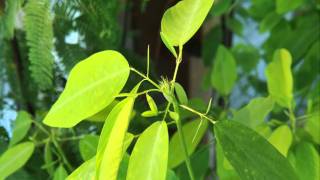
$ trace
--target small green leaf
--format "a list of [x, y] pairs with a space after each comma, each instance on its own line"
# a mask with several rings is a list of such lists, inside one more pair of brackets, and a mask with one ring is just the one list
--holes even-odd
[[281, 16], [275, 12], [270, 12], [269, 14], [265, 16], [263, 20], [261, 21], [259, 30], [261, 33], [265, 32], [269, 30], [271, 30], [280, 22], [281, 18]]
[[302, 142], [298, 144], [289, 152], [288, 159], [289, 157], [289, 159], [296, 171], [300, 180], [316, 180], [320, 179], [320, 159], [319, 155], [317, 151], [313, 145], [307, 142]]
[[[182, 127], [183, 135], [184, 133], [188, 154], [190, 155], [194, 152], [200, 141], [204, 135], [208, 126], [208, 125], [207, 121], [203, 121], [200, 127], [201, 128], [198, 128], [201, 121], [200, 119], [196, 119], [189, 122]], [[169, 158], [168, 167], [171, 168], [175, 168], [185, 160], [185, 157], [183, 153], [183, 149], [179, 136], [178, 132], [176, 132], [172, 137], [169, 144]]]
[[147, 111], [145, 111], [142, 113], [141, 114], [142, 117], [154, 117], [158, 115], [156, 112], [149, 110]]
[[146, 98], [151, 111], [155, 113], [156, 114], [158, 114], [158, 109], [156, 104], [152, 97], [150, 95], [146, 94]]
[[176, 82], [175, 82], [174, 86], [176, 94], [177, 94], [177, 97], [180, 103], [185, 105], [188, 104], [188, 98], [186, 93], [183, 87], [183, 86]]
[[224, 120], [226, 121], [221, 121], [215, 124], [214, 130], [218, 141], [220, 144], [225, 155], [231, 164], [238, 173], [241, 179], [248, 180], [259, 179], [296, 180], [297, 178], [294, 170], [286, 158], [279, 153], [267, 140], [258, 134], [253, 130], [239, 123], [232, 121]]
[[299, 7], [304, 1], [305, 0], [276, 0], [276, 10], [278, 14], [283, 14], [289, 11], [291, 11]]
[[53, 161], [51, 149], [51, 144], [49, 141], [45, 144], [44, 153], [44, 162], [45, 162], [44, 166], [49, 174], [52, 175], [53, 175], [54, 172]]
[[108, 50], [110, 51], [102, 51], [91, 56], [77, 64], [71, 71], [65, 88], [59, 98], [52, 107], [44, 120], [44, 123], [50, 126], [57, 127], [70, 127], [74, 126], [81, 121], [97, 113], [107, 106], [113, 101], [115, 97], [122, 89], [128, 78], [130, 70], [129, 66], [125, 58], [119, 52]]
[[176, 58], [177, 58], [177, 54], [175, 48], [170, 44], [165, 35], [163, 32], [160, 32], [160, 36], [162, 41], [168, 49], [174, 56]]
[[90, 159], [94, 156], [95, 156], [99, 140], [99, 136], [93, 135], [85, 135], [81, 140], [80, 138], [79, 145], [79, 149], [81, 156], [84, 161], [86, 161]]
[[233, 118], [234, 120], [242, 123], [252, 128], [254, 128], [258, 125], [263, 123], [266, 117], [271, 111], [273, 109], [274, 103], [273, 99], [270, 97], [259, 97], [250, 101], [249, 104], [234, 113], [234, 117]]
[[89, 160], [85, 162], [70, 174], [66, 179], [69, 180], [77, 180], [81, 179], [86, 180], [94, 180], [95, 178], [96, 162], [96, 158], [94, 157]]
[[60, 165], [56, 170], [53, 177], [53, 180], [65, 180], [68, 175], [67, 171], [64, 169], [63, 165]]
[[317, 112], [313, 112], [311, 116], [307, 119], [307, 121], [305, 125], [305, 129], [311, 136], [315, 143], [320, 144], [320, 135], [319, 131], [320, 127], [320, 111], [315, 111]]
[[292, 104], [293, 96], [293, 79], [291, 71], [291, 67], [292, 59], [290, 54], [288, 50], [284, 49], [280, 49], [274, 52], [273, 60], [267, 67], [265, 71], [267, 79], [268, 90], [270, 95], [274, 98], [275, 101], [280, 105], [287, 108], [291, 108]]
[[33, 153], [35, 145], [31, 142], [25, 142], [16, 145], [10, 148], [1, 155], [0, 160], [0, 179], [4, 179], [22, 167], [29, 159]]
[[218, 48], [217, 54], [213, 65], [213, 69], [211, 75], [211, 83], [214, 88], [222, 95], [226, 96], [230, 93], [234, 85], [237, 78], [236, 63], [230, 51], [223, 46], [221, 44]]
[[154, 123], [145, 130], [139, 138], [132, 152], [129, 162], [128, 170], [127, 175], [127, 180], [165, 180], [167, 171], [168, 153], [168, 146], [169, 142], [168, 131], [166, 123], [163, 121], [161, 122], [159, 121]]
[[213, 3], [213, 0], [182, 0], [172, 7], [167, 10], [164, 14], [161, 21], [161, 31], [164, 36], [171, 46], [181, 46], [185, 44], [196, 32], [198, 30], [205, 19]]
[[286, 157], [289, 149], [291, 145], [292, 141], [292, 133], [290, 129], [287, 125], [282, 125], [273, 131], [271, 135], [268, 139], [268, 140], [282, 155]]
[[170, 111], [169, 110], [169, 115], [171, 119], [172, 119], [176, 122], [179, 121], [180, 117], [178, 113]]
[[20, 111], [18, 114], [16, 119], [14, 123], [13, 129], [13, 133], [12, 137], [10, 141], [9, 147], [11, 147], [20, 141], [25, 137], [27, 133], [30, 128], [32, 121], [30, 116], [27, 112], [23, 111]]

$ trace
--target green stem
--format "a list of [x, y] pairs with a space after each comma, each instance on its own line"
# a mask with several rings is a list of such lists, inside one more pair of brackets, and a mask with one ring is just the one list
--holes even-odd
[[63, 151], [58, 143], [55, 138], [53, 134], [52, 139], [52, 141], [58, 152], [61, 157], [61, 158], [63, 162], [67, 167], [70, 172], [74, 171], [73, 170], [73, 168], [67, 159]]
[[182, 106], [182, 108], [191, 112], [198, 115], [199, 116], [201, 117], [199, 118], [203, 118], [208, 120], [213, 124], [214, 124], [217, 122], [215, 121], [207, 116], [207, 115], [204, 114], [199, 112], [196, 110], [184, 105], [180, 105], [181, 108]]
[[291, 106], [289, 109], [289, 119], [290, 119], [293, 132], [297, 131], [296, 130], [296, 118], [292, 108]]
[[134, 72], [148, 81], [157, 88], [160, 89], [160, 86], [148, 77], [134, 68], [131, 67], [130, 70]]

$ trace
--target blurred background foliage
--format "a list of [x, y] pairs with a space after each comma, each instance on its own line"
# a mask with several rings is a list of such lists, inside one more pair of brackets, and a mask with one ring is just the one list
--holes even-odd
[[[27, 111], [35, 121], [41, 122], [44, 115], [62, 91], [71, 68], [77, 63], [93, 53], [107, 49], [113, 49], [122, 52], [133, 67], [145, 71], [147, 45], [150, 45], [151, 65], [151, 73], [154, 79], [160, 80], [160, 76], [171, 77], [175, 62], [162, 43], [159, 36], [160, 22], [163, 12], [178, 1], [174, 0], [142, 0], [138, 1], [120, 0], [0, 0], [0, 154], [6, 149], [12, 136], [12, 128], [19, 111]], [[264, 70], [271, 61], [276, 49], [285, 48], [292, 54], [292, 70], [294, 81], [294, 112], [301, 120], [297, 125], [303, 129], [297, 133], [298, 139], [305, 138], [316, 145], [319, 152], [319, 144], [305, 128], [309, 119], [315, 118], [316, 125], [319, 129], [320, 88], [320, 0], [216, 0], [203, 26], [185, 47], [184, 59], [178, 80], [186, 89], [191, 100], [189, 105], [204, 112], [209, 98], [213, 97], [213, 107], [209, 113], [217, 119], [230, 117], [231, 113], [247, 104], [255, 97], [266, 97], [268, 93]], [[48, 177], [46, 171], [39, 171], [45, 161], [43, 155], [45, 149], [40, 145], [25, 168], [14, 174], [10, 179], [44, 179]], [[206, 144], [202, 145], [197, 152], [192, 155], [192, 162], [199, 165], [206, 161], [206, 167], [196, 170], [200, 177], [217, 177], [217, 172], [223, 177], [225, 169], [216, 169], [215, 161]], [[52, 129], [57, 137], [80, 136], [84, 134], [99, 134], [103, 123], [84, 122], [71, 129]], [[219, 63], [228, 71], [235, 71], [235, 82], [231, 86], [230, 92], [216, 88], [211, 76], [215, 76], [214, 66]], [[130, 132], [137, 134], [152, 122], [138, 115], [145, 110], [146, 101], [142, 98], [135, 108], [136, 113], [130, 126]], [[76, 167], [82, 162], [77, 141], [61, 142], [72, 165]], [[283, 107], [276, 105], [267, 119], [271, 128], [277, 127], [288, 120]], [[29, 138], [40, 139], [42, 135], [33, 124], [29, 133]], [[182, 179], [186, 179], [186, 168], [182, 164], [175, 172]], [[138, 79], [133, 75], [124, 91], [128, 91]], [[203, 141], [209, 143], [213, 136], [208, 132]], [[228, 65], [224, 64], [226, 58], [232, 58], [235, 62]], [[190, 114], [184, 112], [185, 120], [192, 118]], [[156, 97], [157, 101], [164, 102], [163, 97]], [[231, 173], [223, 179], [234, 178]], [[227, 51], [219, 55], [218, 50]], [[228, 164], [222, 162], [228, 171]], [[314, 134], [320, 133], [316, 128]]]

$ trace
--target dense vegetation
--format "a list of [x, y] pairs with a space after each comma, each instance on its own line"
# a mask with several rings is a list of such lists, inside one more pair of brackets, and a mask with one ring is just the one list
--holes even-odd
[[[169, 179], [289, 179], [316, 180], [320, 179], [320, 30], [320, 3], [315, 0], [204, 0], [160, 1], [156, 0], [136, 2], [112, 0], [7, 0], [0, 3], [0, 179]], [[159, 5], [164, 3], [155, 32], [157, 37], [148, 36], [151, 29], [141, 16], [157, 17]], [[201, 56], [203, 68], [194, 65], [194, 55]], [[195, 91], [199, 94], [209, 94], [212, 98], [189, 97]], [[162, 67], [173, 71], [168, 74], [159, 74]], [[193, 75], [202, 79], [191, 80], [184, 78]], [[198, 85], [196, 90], [184, 81]], [[144, 42], [145, 36], [155, 43]], [[163, 42], [158, 48], [155, 39]], [[190, 73], [184, 66], [190, 64]], [[138, 52], [143, 45], [143, 54]]]

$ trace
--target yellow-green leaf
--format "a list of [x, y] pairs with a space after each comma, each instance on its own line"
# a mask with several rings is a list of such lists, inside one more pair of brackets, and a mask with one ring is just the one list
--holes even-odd
[[100, 111], [112, 102], [117, 94], [121, 91], [126, 82], [129, 75], [130, 68], [125, 58], [119, 53], [115, 51], [107, 50], [109, 51], [104, 51], [94, 54], [76, 65], [71, 71], [65, 88], [61, 95], [52, 107], [44, 120], [44, 123], [50, 126], [57, 127], [71, 127]]
[[268, 140], [282, 155], [286, 157], [289, 149], [291, 145], [292, 141], [292, 133], [290, 129], [287, 125], [283, 125], [274, 130], [270, 137], [269, 136]]
[[13, 132], [12, 137], [10, 141], [9, 147], [11, 147], [23, 139], [26, 135], [31, 125], [32, 121], [30, 116], [27, 112], [23, 111], [20, 111], [17, 116], [16, 120], [15, 120], [13, 128]]
[[89, 160], [85, 162], [70, 174], [66, 179], [69, 180], [95, 180], [96, 160], [96, 158], [94, 157]]
[[168, 131], [166, 123], [163, 121], [161, 122], [159, 121], [154, 123], [145, 130], [139, 138], [133, 150], [130, 158], [129, 163], [127, 174], [127, 180], [165, 180], [166, 178], [168, 157], [168, 144], [169, 140], [168, 135]]
[[213, 0], [182, 0], [172, 7], [167, 10], [164, 14], [161, 21], [161, 32], [171, 46], [181, 46], [185, 44], [198, 30], [205, 19], [213, 3]]
[[305, 125], [305, 129], [311, 136], [315, 143], [320, 144], [320, 132], [319, 134], [320, 126], [320, 111], [315, 111], [315, 113], [314, 111], [310, 117], [309, 116]]
[[28, 161], [32, 154], [34, 150], [35, 145], [31, 142], [24, 142], [26, 143], [21, 143], [10, 148], [1, 155], [0, 160], [0, 179], [4, 179], [19, 169]]
[[237, 78], [236, 63], [234, 58], [230, 51], [223, 46], [221, 44], [218, 48], [216, 57], [215, 58], [211, 75], [211, 83], [212, 85], [220, 94], [225, 96], [229, 94], [233, 88], [234, 85]]
[[88, 121], [99, 122], [104, 122], [106, 119], [108, 115], [115, 106], [118, 102], [119, 104], [119, 101], [115, 100], [112, 102], [106, 107], [97, 113], [92, 116], [91, 116], [88, 118], [87, 119]]
[[269, 93], [279, 105], [280, 105], [287, 108], [291, 108], [292, 104], [293, 96], [293, 79], [291, 69], [292, 58], [291, 55], [288, 50], [284, 49], [280, 49], [275, 51], [272, 62], [267, 66], [265, 73], [266, 73], [268, 89]]
[[178, 99], [181, 104], [186, 104], [184, 105], [188, 104], [188, 98], [186, 93], [183, 87], [183, 86], [176, 82], [175, 81], [174, 88]]
[[151, 111], [155, 113], [156, 114], [158, 114], [158, 109], [156, 104], [153, 99], [150, 95], [146, 94], [146, 98]]
[[91, 159], [96, 153], [99, 140], [99, 137], [95, 135], [85, 135], [81, 140], [80, 138], [79, 145], [79, 149], [81, 156], [84, 161]]
[[[207, 120], [203, 120], [197, 119], [189, 122], [182, 127], [183, 135], [184, 133], [188, 154], [190, 155], [194, 152], [197, 146], [205, 133], [208, 126]], [[183, 153], [183, 149], [179, 136], [178, 132], [176, 132], [172, 137], [170, 140], [169, 147], [169, 156], [168, 167], [171, 168], [175, 168], [185, 160], [185, 157]]]

